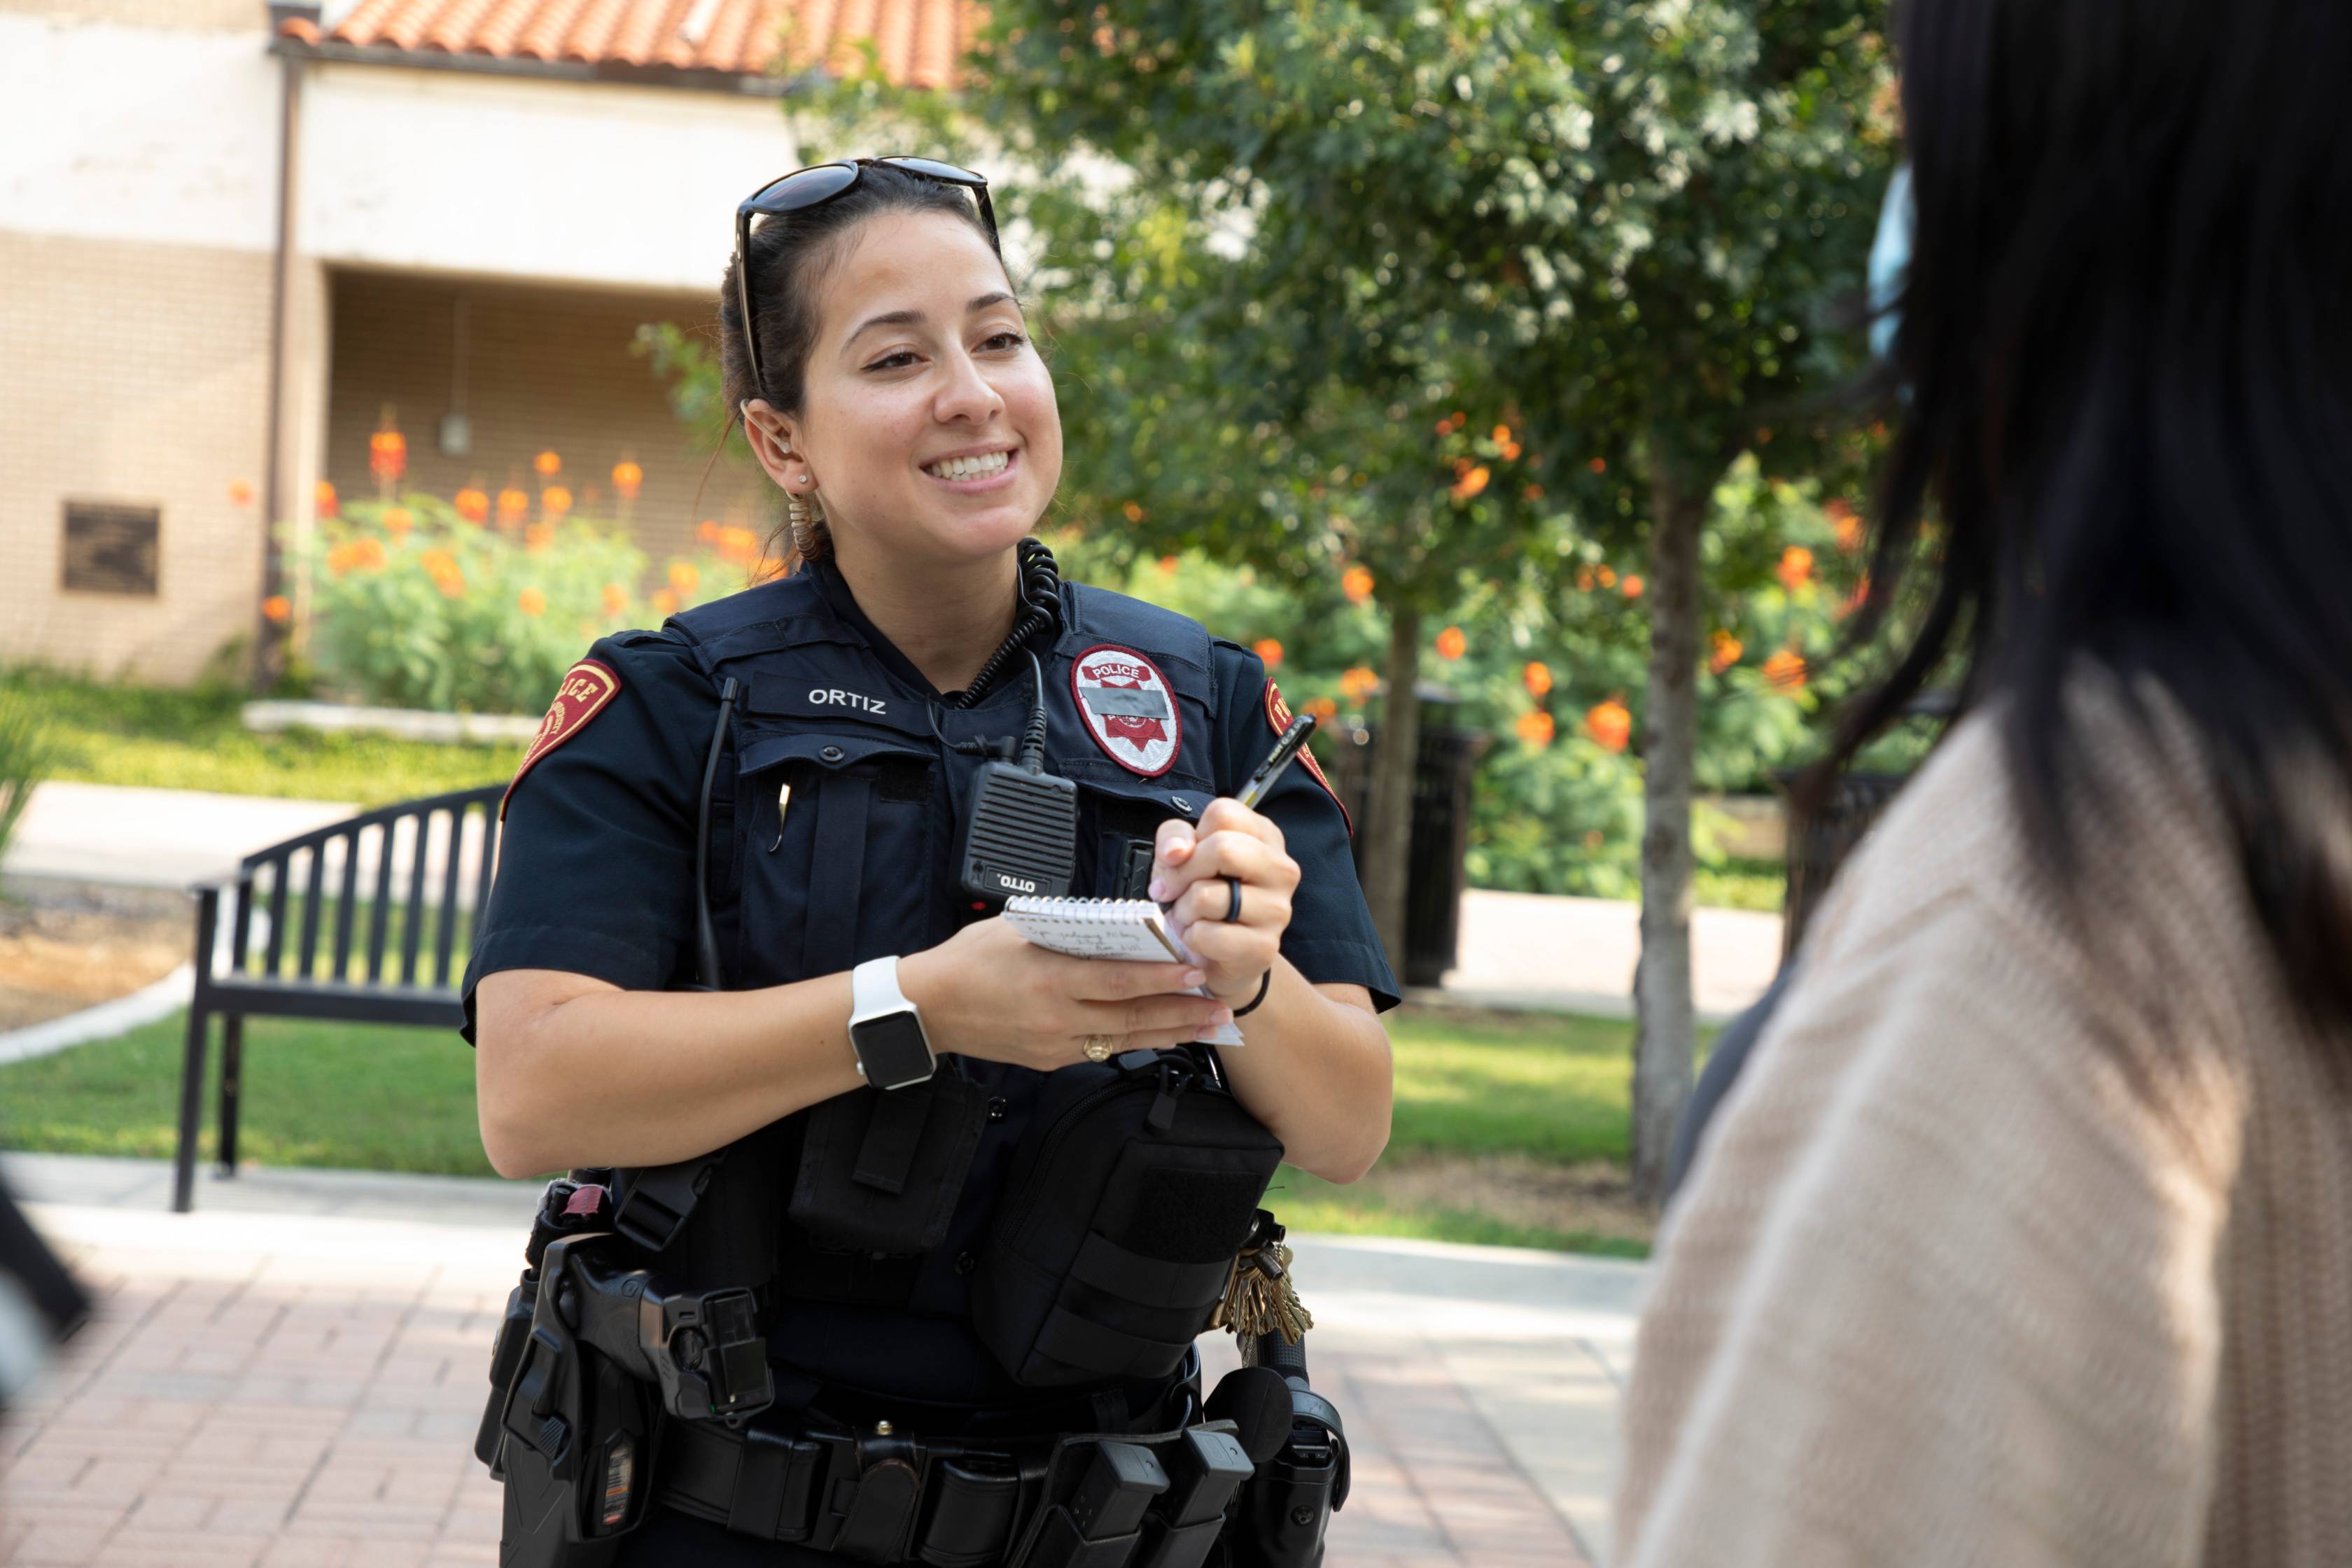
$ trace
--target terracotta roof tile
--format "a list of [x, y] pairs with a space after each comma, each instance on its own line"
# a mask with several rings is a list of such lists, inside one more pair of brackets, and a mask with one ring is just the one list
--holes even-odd
[[[332, 43], [406, 52], [471, 53], [506, 58], [653, 66], [737, 75], [763, 73], [788, 29], [787, 62], [798, 68], [820, 61], [839, 69], [856, 61], [860, 42], [872, 40], [887, 78], [905, 86], [946, 86], [980, 21], [980, 6], [971, 0], [361, 0], [329, 36]], [[316, 34], [290, 24], [280, 31], [306, 42], [318, 42]], [[684, 36], [689, 18], [703, 22], [698, 38]]]

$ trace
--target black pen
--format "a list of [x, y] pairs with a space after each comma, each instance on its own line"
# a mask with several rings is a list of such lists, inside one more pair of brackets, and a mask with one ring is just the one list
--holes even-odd
[[1304, 749], [1318, 722], [1314, 714], [1300, 714], [1294, 718], [1277, 740], [1272, 751], [1259, 766], [1236, 797], [1238, 804], [1254, 810], [1278, 780], [1284, 772]]
[[[1293, 761], [1305, 750], [1306, 743], [1318, 724], [1313, 714], [1301, 714], [1295, 717], [1277, 740], [1274, 747], [1236, 796], [1239, 805], [1254, 810]], [[1162, 900], [1159, 906], [1163, 911], [1173, 909], [1173, 900]]]

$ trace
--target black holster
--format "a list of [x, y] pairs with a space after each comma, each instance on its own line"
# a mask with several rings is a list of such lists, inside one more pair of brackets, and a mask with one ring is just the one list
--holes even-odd
[[534, 1226], [522, 1279], [510, 1296], [493, 1356], [490, 1395], [476, 1443], [476, 1453], [504, 1483], [501, 1568], [595, 1568], [616, 1554], [619, 1538], [641, 1522], [648, 1504], [664, 1419], [740, 1423], [772, 1402], [772, 1391], [752, 1295], [741, 1289], [688, 1291], [635, 1265], [635, 1248], [620, 1236], [593, 1227], [608, 1219], [600, 1188], [563, 1180], [550, 1185]]
[[1284, 1448], [1261, 1466], [1243, 1490], [1229, 1524], [1226, 1538], [1234, 1568], [1321, 1568], [1330, 1516], [1344, 1505], [1351, 1483], [1349, 1450], [1339, 1412], [1331, 1402], [1312, 1391], [1307, 1381], [1304, 1343], [1287, 1343], [1277, 1334], [1266, 1334], [1256, 1342], [1256, 1363], [1281, 1372], [1292, 1394], [1292, 1428]]

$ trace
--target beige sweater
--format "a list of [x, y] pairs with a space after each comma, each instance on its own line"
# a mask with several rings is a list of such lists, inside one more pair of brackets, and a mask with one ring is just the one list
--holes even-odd
[[2120, 792], [2076, 878], [2086, 919], [2074, 924], [2032, 876], [1990, 722], [1971, 719], [1940, 750], [1852, 861], [1807, 939], [1803, 971], [1725, 1105], [1663, 1238], [1625, 1408], [1615, 1568], [2098, 1565], [2352, 1565], [2352, 1106], [2332, 1091], [2262, 939], [2207, 795], [2178, 739], [2158, 746], [2124, 725], [2110, 697], [2082, 703], [2100, 766]]

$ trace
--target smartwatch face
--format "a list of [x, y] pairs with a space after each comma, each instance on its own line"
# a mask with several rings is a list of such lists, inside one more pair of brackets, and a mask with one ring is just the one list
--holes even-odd
[[935, 1070], [934, 1058], [916, 1014], [902, 1011], [852, 1025], [852, 1037], [868, 1085], [877, 1089], [893, 1089], [929, 1079]]

